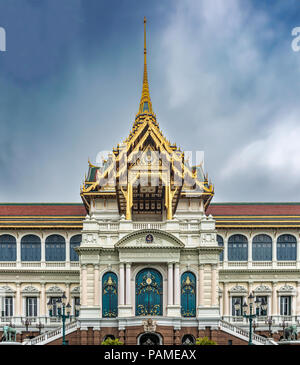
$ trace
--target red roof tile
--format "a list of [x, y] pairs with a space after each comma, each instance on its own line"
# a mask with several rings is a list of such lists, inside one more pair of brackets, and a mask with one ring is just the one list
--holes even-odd
[[274, 216], [278, 215], [279, 216], [300, 215], [300, 203], [237, 203], [226, 203], [222, 204], [218, 203], [216, 204], [212, 204], [207, 208], [206, 215], [211, 214], [214, 216], [232, 216], [239, 215], [243, 216], [252, 215], [258, 215], [266, 216], [270, 215]]
[[85, 216], [87, 213], [85, 208], [83, 204], [58, 204], [60, 203], [30, 204], [31, 203], [25, 204], [0, 204], [0, 216]]

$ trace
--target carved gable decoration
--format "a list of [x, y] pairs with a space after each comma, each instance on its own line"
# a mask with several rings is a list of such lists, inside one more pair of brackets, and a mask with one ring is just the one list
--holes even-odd
[[257, 287], [256, 287], [254, 291], [255, 295], [270, 294], [271, 292], [271, 288], [265, 285], [261, 285]]
[[26, 286], [22, 291], [23, 294], [39, 294], [40, 291], [37, 288], [30, 285], [28, 286]]
[[71, 290], [71, 294], [74, 295], [80, 294], [80, 287], [78, 286], [76, 287], [75, 287]]
[[285, 294], [294, 294], [295, 290], [295, 288], [293, 286], [286, 284], [285, 285], [281, 287], [278, 291], [279, 292]]
[[248, 292], [246, 288], [240, 285], [236, 285], [236, 286], [230, 289], [230, 293], [233, 294], [247, 294]]
[[62, 295], [63, 294], [63, 290], [59, 287], [57, 286], [53, 286], [48, 289], [46, 291], [47, 294], [58, 294]]
[[11, 287], [7, 286], [1, 286], [0, 289], [0, 294], [9, 294], [7, 293], [11, 294], [15, 293], [15, 289], [14, 291]]
[[149, 249], [153, 248], [158, 249], [179, 249], [184, 248], [184, 244], [176, 237], [169, 233], [157, 230], [142, 230], [131, 233], [124, 237], [115, 244], [115, 247], [121, 249], [134, 249], [132, 248], [141, 249], [139, 248], [145, 249]]

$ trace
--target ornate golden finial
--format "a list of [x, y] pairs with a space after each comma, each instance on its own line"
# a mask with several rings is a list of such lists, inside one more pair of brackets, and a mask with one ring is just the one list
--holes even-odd
[[144, 64], [143, 83], [142, 94], [139, 109], [139, 113], [137, 114], [145, 114], [145, 113], [149, 114], [153, 114], [152, 105], [150, 97], [148, 80], [147, 73], [147, 61], [146, 54], [147, 56], [146, 41], [146, 17], [144, 17]]

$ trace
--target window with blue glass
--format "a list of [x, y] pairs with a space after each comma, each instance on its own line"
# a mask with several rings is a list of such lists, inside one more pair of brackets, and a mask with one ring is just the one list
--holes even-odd
[[136, 278], [136, 316], [159, 315], [163, 315], [162, 304], [162, 297], [163, 293], [162, 280], [162, 276], [156, 269], [142, 269], [137, 275]]
[[195, 275], [191, 272], [185, 272], [181, 277], [181, 315], [184, 317], [195, 317], [196, 315], [196, 279]]
[[16, 238], [11, 235], [1, 235], [0, 238], [0, 261], [16, 261]]
[[102, 282], [102, 316], [108, 318], [112, 318], [117, 317], [118, 313], [118, 279], [116, 274], [112, 272], [108, 272], [103, 275]]
[[[217, 235], [217, 238], [218, 246], [223, 247], [224, 247], [224, 243], [223, 238], [219, 235]], [[223, 250], [220, 254], [219, 259], [221, 261], [225, 260], [224, 259], [224, 252]]]
[[79, 257], [77, 253], [74, 249], [76, 247], [80, 246], [82, 238], [82, 236], [80, 235], [76, 235], [72, 237], [71, 236], [70, 243], [70, 261], [79, 261]]
[[64, 237], [55, 234], [47, 237], [45, 243], [45, 257], [46, 261], [65, 261], [66, 253], [65, 255], [66, 250], [66, 246]]
[[24, 261], [40, 261], [41, 259], [41, 241], [39, 237], [35, 235], [27, 235], [21, 238], [21, 260]]
[[279, 236], [277, 240], [277, 260], [289, 260], [291, 261], [296, 260], [297, 247], [296, 246], [297, 242], [296, 238], [292, 235], [288, 234], [284, 234], [284, 235]]
[[272, 261], [272, 238], [269, 236], [265, 234], [259, 234], [253, 238], [252, 247], [252, 260], [255, 261]]
[[248, 259], [248, 242], [247, 237], [243, 236], [245, 235], [236, 234], [236, 235], [231, 236], [228, 241], [228, 261], [247, 261]]

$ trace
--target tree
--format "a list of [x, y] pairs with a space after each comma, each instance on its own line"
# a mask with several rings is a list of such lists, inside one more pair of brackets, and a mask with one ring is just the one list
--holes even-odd
[[119, 339], [113, 339], [109, 337], [100, 344], [102, 345], [108, 345], [112, 346], [119, 345], [123, 345], [123, 342], [119, 341]]
[[202, 337], [204, 338], [197, 338], [196, 341], [196, 345], [217, 345], [217, 343], [215, 341], [211, 340], [207, 337]]

